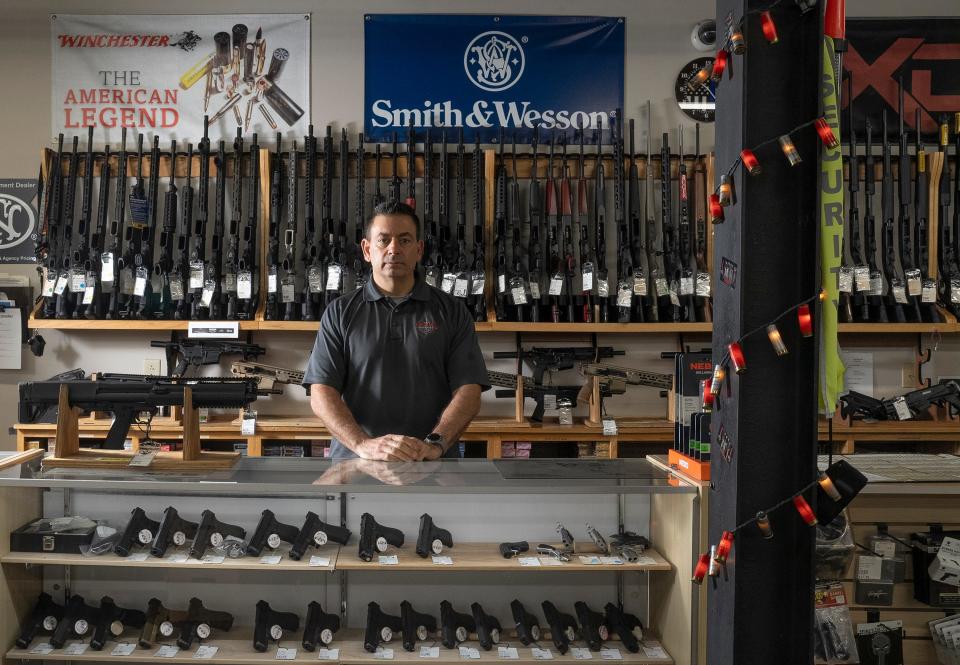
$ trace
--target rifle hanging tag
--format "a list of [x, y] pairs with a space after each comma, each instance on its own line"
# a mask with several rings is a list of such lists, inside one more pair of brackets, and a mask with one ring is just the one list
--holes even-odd
[[315, 265], [310, 267], [307, 273], [307, 278], [309, 286], [309, 290], [311, 294], [318, 294], [323, 292], [323, 271], [321, 265]]
[[688, 268], [683, 271], [680, 280], [680, 295], [686, 296], [694, 294], [694, 282], [693, 271]]
[[189, 268], [189, 289], [192, 291], [198, 289], [202, 289], [204, 286], [204, 263], [200, 260], [191, 260]]
[[143, 266], [139, 266], [136, 271], [136, 275], [133, 292], [133, 295], [140, 297], [144, 296], [148, 275], [147, 269]]
[[286, 304], [289, 303], [294, 302], [295, 298], [295, 280], [294, 276], [287, 274], [283, 279], [281, 285], [281, 296], [282, 302]]
[[70, 274], [69, 287], [71, 292], [76, 293], [82, 293], [85, 289], [85, 282], [86, 274], [82, 268], [76, 267], [71, 269]]
[[907, 282], [907, 289], [909, 296], [913, 297], [916, 296], [920, 296], [922, 292], [922, 283], [920, 271], [919, 269], [913, 269], [905, 271], [905, 275]]
[[937, 296], [937, 282], [933, 278], [923, 279], [921, 299], [922, 303], [935, 303]]
[[101, 282], [106, 283], [112, 283], [115, 277], [114, 272], [114, 258], [112, 252], [105, 252], [101, 254]]
[[626, 279], [622, 279], [618, 282], [617, 301], [617, 307], [630, 307], [632, 302], [633, 290], [632, 283]]
[[511, 295], [514, 305], [527, 305], [527, 294], [524, 281], [521, 277], [515, 276], [510, 281], [511, 290]]
[[237, 290], [238, 298], [244, 300], [249, 300], [252, 296], [252, 273], [248, 270], [243, 270], [237, 274]]
[[854, 270], [849, 266], [844, 265], [840, 267], [839, 278], [839, 291], [842, 293], [852, 293], [854, 285]]
[[215, 282], [211, 279], [207, 279], [204, 283], [201, 298], [201, 305], [206, 308], [210, 306], [216, 286]]
[[268, 278], [268, 293], [273, 294], [277, 292], [277, 265], [270, 265], [269, 269]]
[[45, 297], [49, 297], [53, 295], [58, 281], [58, 276], [56, 272], [52, 272], [48, 270], [45, 281], [42, 295]]
[[86, 273], [84, 290], [83, 291], [82, 305], [87, 305], [92, 304], [96, 288], [96, 275], [92, 271], [87, 273]]
[[326, 291], [340, 291], [340, 284], [342, 273], [342, 269], [340, 265], [336, 263], [333, 263], [328, 266], [327, 273], [327, 278]]
[[241, 429], [241, 434], [245, 436], [251, 436], [255, 434], [256, 430], [256, 426], [257, 412], [245, 408], [242, 414]]
[[647, 281], [642, 266], [638, 266], [633, 273], [633, 293], [637, 296], [646, 296], [648, 291], [647, 286]]
[[562, 273], [558, 272], [551, 277], [548, 294], [552, 296], [558, 296], [562, 295], [564, 277]]
[[485, 282], [485, 273], [481, 270], [477, 270], [472, 273], [471, 278], [471, 294], [481, 296], [484, 294]]
[[594, 267], [593, 263], [588, 261], [583, 263], [581, 267], [582, 269], [582, 293], [589, 293], [593, 291], [594, 287]]
[[453, 295], [458, 298], [466, 298], [469, 291], [469, 275], [466, 273], [461, 273], [456, 276], [453, 291]]
[[710, 274], [705, 272], [698, 272], [696, 276], [696, 295], [700, 297], [710, 297], [711, 289]]
[[171, 274], [169, 284], [171, 300], [176, 302], [183, 301], [184, 295], [183, 282], [179, 275]]
[[854, 284], [856, 292], [869, 292], [871, 284], [869, 267], [864, 265], [859, 265], [854, 268]]

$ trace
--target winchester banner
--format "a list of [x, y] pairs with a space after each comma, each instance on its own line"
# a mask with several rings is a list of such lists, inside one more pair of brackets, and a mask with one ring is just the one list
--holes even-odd
[[210, 139], [232, 139], [239, 126], [246, 133], [303, 135], [307, 130], [309, 110], [310, 16], [305, 14], [253, 15], [58, 15], [51, 16], [52, 58], [52, 134], [77, 134], [82, 127], [94, 126], [96, 142], [118, 145], [122, 126], [167, 138], [198, 139], [203, 133], [203, 115], [210, 115]]
[[623, 108], [624, 74], [624, 18], [614, 17], [503, 16], [378, 14], [365, 16], [365, 96], [364, 133], [373, 140], [384, 141], [412, 124], [416, 128], [463, 128], [466, 140], [494, 141], [502, 128], [507, 138], [528, 141], [538, 125], [546, 137], [551, 130], [572, 140], [575, 130], [586, 129], [585, 141], [593, 142], [593, 130], [601, 124], [607, 130], [617, 108]]

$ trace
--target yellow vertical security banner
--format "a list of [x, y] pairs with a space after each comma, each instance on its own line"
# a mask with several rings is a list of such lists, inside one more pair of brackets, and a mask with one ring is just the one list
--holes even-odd
[[[844, 229], [844, 190], [842, 150], [839, 144], [835, 147], [821, 146], [820, 173], [820, 250], [821, 282], [828, 295], [826, 301], [822, 302], [818, 319], [819, 359], [819, 381], [818, 400], [821, 413], [828, 417], [835, 412], [838, 397], [843, 388], [845, 370], [839, 353], [838, 332], [839, 275], [842, 256]], [[837, 73], [834, 68], [835, 51], [832, 38], [824, 36], [821, 89], [823, 114], [835, 135], [840, 138], [838, 94], [837, 90]]]

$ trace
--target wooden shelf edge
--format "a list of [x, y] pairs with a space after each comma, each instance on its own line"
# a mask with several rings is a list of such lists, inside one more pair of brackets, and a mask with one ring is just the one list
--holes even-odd
[[[46, 319], [30, 316], [28, 320], [28, 327], [38, 329], [56, 329], [68, 331], [82, 330], [143, 331], [149, 332], [156, 331], [187, 331], [188, 321], [178, 320], [91, 320], [84, 319], [76, 320]], [[239, 330], [244, 331], [260, 330], [261, 321], [253, 320], [239, 322]]]

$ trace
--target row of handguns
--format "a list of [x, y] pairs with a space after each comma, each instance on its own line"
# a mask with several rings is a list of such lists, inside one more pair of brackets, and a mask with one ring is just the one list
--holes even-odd
[[[168, 608], [157, 598], [149, 599], [146, 611], [121, 607], [109, 596], [102, 597], [99, 606], [88, 605], [83, 597], [74, 593], [63, 606], [57, 603], [44, 591], [22, 625], [15, 646], [26, 650], [39, 634], [49, 634], [51, 648], [63, 649], [68, 639], [84, 639], [90, 635], [90, 649], [100, 652], [108, 641], [120, 638], [127, 628], [140, 629], [137, 645], [146, 650], [176, 636], [176, 647], [184, 649], [215, 636], [214, 631], [227, 632], [233, 627], [234, 617], [230, 612], [206, 609], [199, 598], [192, 598], [186, 610]], [[368, 604], [363, 644], [366, 651], [373, 653], [399, 633], [404, 650], [414, 652], [417, 642], [430, 642], [435, 634], [446, 649], [453, 649], [475, 637], [483, 650], [490, 651], [505, 635], [499, 619], [487, 614], [478, 602], [472, 603], [469, 614], [458, 612], [448, 600], [441, 601], [439, 625], [435, 616], [416, 611], [408, 600], [400, 603], [400, 616], [386, 614], [375, 601]], [[638, 652], [643, 634], [641, 620], [612, 603], [607, 603], [603, 613], [595, 611], [582, 601], [574, 602], [576, 617], [560, 612], [552, 602], [543, 600], [542, 607], [553, 644], [562, 655], [580, 638], [590, 650], [598, 651], [615, 635], [630, 653]], [[253, 645], [255, 652], [265, 652], [272, 642], [280, 642], [284, 634], [300, 630], [300, 620], [296, 613], [275, 610], [265, 599], [256, 603]], [[319, 602], [311, 601], [308, 606], [301, 645], [309, 652], [332, 645], [341, 625], [339, 615], [324, 612]], [[536, 645], [544, 634], [538, 618], [515, 599], [510, 604], [517, 637], [524, 646]]]
[[[170, 152], [161, 154], [159, 139], [155, 135], [147, 156], [144, 152], [144, 134], [138, 135], [134, 185], [128, 193], [126, 128], [122, 132], [120, 152], [112, 154], [108, 145], [102, 153], [93, 151], [93, 128], [89, 129], [83, 161], [80, 214], [75, 214], [81, 157], [76, 136], [69, 156], [65, 157], [62, 134], [46, 178], [41, 177], [39, 187], [41, 219], [36, 244], [37, 263], [43, 275], [42, 305], [37, 314], [43, 318], [70, 319], [180, 319], [184, 320], [253, 319], [258, 308], [260, 279], [257, 241], [260, 203], [260, 150], [255, 133], [247, 150], [239, 128], [232, 150], [232, 201], [228, 219], [226, 205], [228, 155], [222, 139], [212, 153], [205, 122], [204, 137], [198, 142], [199, 178], [196, 193], [193, 186], [194, 145], [187, 143], [185, 152], [177, 150], [177, 141], [171, 141]], [[169, 164], [162, 219], [158, 224], [161, 158]], [[210, 161], [216, 166], [213, 223], [210, 229]], [[100, 174], [96, 212], [94, 208], [94, 174], [98, 162]], [[176, 182], [178, 176], [186, 178], [179, 189]], [[150, 165], [144, 174], [144, 161]]]
[[[841, 320], [871, 322], [943, 322], [939, 304], [960, 317], [960, 170], [956, 164], [960, 151], [960, 112], [954, 118], [954, 175], [951, 183], [948, 156], [950, 129], [947, 116], [939, 117], [937, 154], [927, 152], [920, 133], [921, 109], [917, 108], [915, 119], [915, 158], [911, 159], [907, 132], [905, 128], [904, 91], [901, 81], [899, 99], [899, 148], [896, 185], [886, 109], [881, 115], [881, 135], [880, 218], [875, 217], [876, 161], [873, 149], [874, 127], [868, 117], [863, 128], [864, 154], [859, 154], [859, 144], [853, 118], [853, 103], [849, 104], [848, 158], [849, 174], [842, 263], [839, 274]], [[931, 247], [936, 247], [935, 268], [930, 270]], [[954, 200], [951, 220], [951, 188]]]

